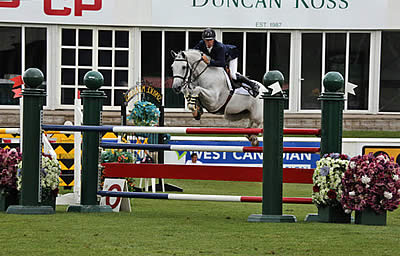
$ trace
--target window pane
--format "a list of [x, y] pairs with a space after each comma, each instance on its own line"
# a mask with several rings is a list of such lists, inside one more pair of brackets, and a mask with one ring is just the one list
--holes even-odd
[[370, 33], [355, 33], [350, 35], [350, 47], [349, 70], [349, 82], [354, 84], [358, 86], [355, 90], [356, 95], [347, 94], [348, 100], [348, 109], [352, 109], [367, 110], [368, 108], [369, 89], [370, 47]]
[[[290, 33], [271, 33], [270, 38], [271, 41], [270, 46], [270, 65], [269, 70], [278, 70], [283, 73], [284, 79], [284, 83], [282, 88], [285, 92], [289, 98], [290, 68]], [[288, 101], [285, 101], [285, 109], [288, 109]], [[261, 81], [263, 80], [258, 80]]]
[[100, 30], [99, 33], [99, 46], [102, 47], [112, 47], [112, 31]]
[[86, 73], [92, 70], [88, 69], [79, 69], [78, 72], [78, 85], [84, 85], [84, 83], [83, 79]]
[[396, 112], [400, 111], [400, 102], [397, 98], [400, 93], [400, 32], [382, 32], [382, 47], [380, 81], [379, 111], [386, 112]]
[[[202, 40], [202, 32], [189, 32], [189, 49], [193, 48], [197, 43], [199, 43], [200, 40]], [[184, 50], [183, 48], [182, 50]]]
[[65, 46], [76, 46], [76, 30], [74, 29], [62, 29], [62, 45]]
[[104, 99], [104, 103], [103, 101], [104, 106], [111, 106], [111, 90], [102, 90], [104, 91], [106, 95], [106, 99]]
[[246, 75], [252, 79], [262, 82], [262, 79], [266, 71], [266, 57], [267, 37], [267, 33], [247, 33], [247, 38], [246, 61]]
[[157, 31], [142, 31], [141, 36], [141, 74], [142, 80], [146, 81], [152, 84], [153, 87], [157, 88], [161, 88], [161, 32]]
[[75, 85], [75, 69], [67, 69], [63, 68], [61, 74], [61, 83], [64, 85]]
[[243, 42], [243, 33], [241, 32], [224, 32], [223, 35], [223, 43], [226, 44], [236, 45], [239, 50], [240, 54], [238, 58], [238, 70], [236, 70], [240, 73], [242, 73], [243, 68], [242, 63]]
[[75, 93], [75, 89], [71, 88], [62, 88], [61, 91], [61, 104], [72, 105], [74, 104]]
[[91, 46], [93, 45], [92, 40], [92, 34], [93, 34], [92, 30], [87, 30], [79, 29], [79, 46]]
[[46, 28], [25, 28], [25, 68], [39, 68], [43, 73], [46, 82], [46, 71], [47, 64], [46, 66], [47, 60], [46, 62], [47, 54], [47, 43]]
[[103, 75], [104, 81], [104, 86], [110, 86], [112, 85], [111, 81], [112, 71], [110, 70], [99, 70], [99, 72]]
[[115, 47], [128, 48], [129, 46], [129, 32], [127, 31], [116, 31], [115, 34], [116, 38], [115, 43]]
[[115, 70], [115, 86], [128, 86], [128, 70]]
[[19, 105], [19, 100], [13, 98], [14, 94], [12, 91], [13, 82], [8, 79], [10, 79], [21, 75], [22, 70], [21, 65], [21, 28], [9, 27], [0, 27], [0, 90], [0, 105]]
[[183, 94], [177, 94], [173, 92], [172, 87], [173, 80], [172, 75], [173, 77], [171, 66], [174, 60], [170, 53], [172, 49], [176, 52], [178, 52], [185, 49], [185, 32], [165, 32], [165, 51], [169, 54], [165, 54], [165, 75], [166, 73], [165, 82], [165, 103], [166, 107], [171, 108], [184, 108], [184, 103], [185, 103]]
[[302, 50], [301, 71], [302, 75], [301, 90], [301, 109], [320, 109], [320, 103], [317, 99], [320, 94], [321, 85], [322, 63], [322, 33], [302, 33]]
[[128, 67], [128, 51], [115, 51], [115, 66], [118, 67]]
[[124, 92], [125, 94], [126, 90], [114, 90], [114, 105], [117, 106], [121, 106], [124, 102]]
[[92, 66], [92, 50], [83, 49], [79, 49], [79, 55], [78, 60], [79, 58], [79, 66]]
[[112, 65], [112, 51], [110, 50], [99, 50], [98, 60], [99, 66], [111, 67]]
[[76, 50], [74, 49], [62, 49], [62, 65], [70, 65], [74, 66], [75, 64], [75, 54]]
[[331, 71], [335, 71], [340, 73], [345, 78], [345, 71], [346, 49], [346, 33], [326, 33], [326, 53], [325, 74]]

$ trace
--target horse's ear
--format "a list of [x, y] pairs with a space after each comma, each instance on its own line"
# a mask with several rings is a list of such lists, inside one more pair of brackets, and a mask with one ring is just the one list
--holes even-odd
[[172, 57], [175, 59], [177, 55], [177, 53], [175, 51], [171, 50], [171, 52], [170, 52]]

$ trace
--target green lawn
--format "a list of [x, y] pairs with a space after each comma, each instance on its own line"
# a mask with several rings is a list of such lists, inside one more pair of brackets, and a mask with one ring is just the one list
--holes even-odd
[[[325, 224], [304, 222], [305, 215], [316, 212], [316, 207], [312, 205], [283, 205], [283, 213], [297, 216], [297, 223], [247, 223], [247, 217], [251, 214], [261, 213], [261, 204], [253, 203], [232, 203], [134, 199], [132, 203], [132, 213], [85, 214], [67, 213], [65, 206], [58, 206], [56, 214], [48, 216], [8, 215], [1, 213], [0, 235], [1, 255], [274, 255], [397, 255], [399, 250], [400, 210], [388, 213], [388, 225], [383, 227], [379, 226], [366, 226], [351, 224]], [[227, 195], [261, 195], [262, 183], [168, 180], [168, 182], [182, 187], [186, 193], [218, 194]], [[284, 196], [310, 196], [311, 185], [284, 184]]]

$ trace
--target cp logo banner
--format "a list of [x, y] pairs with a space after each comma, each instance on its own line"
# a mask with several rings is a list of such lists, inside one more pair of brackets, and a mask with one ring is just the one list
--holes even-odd
[[382, 153], [394, 158], [395, 162], [398, 162], [396, 163], [400, 164], [400, 146], [363, 146], [362, 152], [364, 153], [362, 154], [366, 154], [373, 153], [375, 157], [376, 156]]

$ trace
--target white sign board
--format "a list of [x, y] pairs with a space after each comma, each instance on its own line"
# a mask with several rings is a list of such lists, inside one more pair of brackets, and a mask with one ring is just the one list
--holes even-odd
[[[129, 198], [113, 197], [102, 197], [100, 203], [100, 205], [108, 205], [112, 207], [113, 212], [117, 212], [122, 211], [131, 212], [131, 209], [130, 202]], [[103, 190], [106, 191], [122, 192], [126, 192], [128, 191], [126, 181], [125, 179], [112, 179], [106, 178], [104, 182]]]
[[389, 29], [400, 29], [400, 20], [398, 16], [400, 9], [400, 1], [396, 0], [31, 0], [27, 1], [21, 0], [0, 0], [0, 22], [60, 24], [113, 25], [120, 26], [151, 26], [192, 28], [197, 27], [264, 29], [350, 29], [356, 30]]

